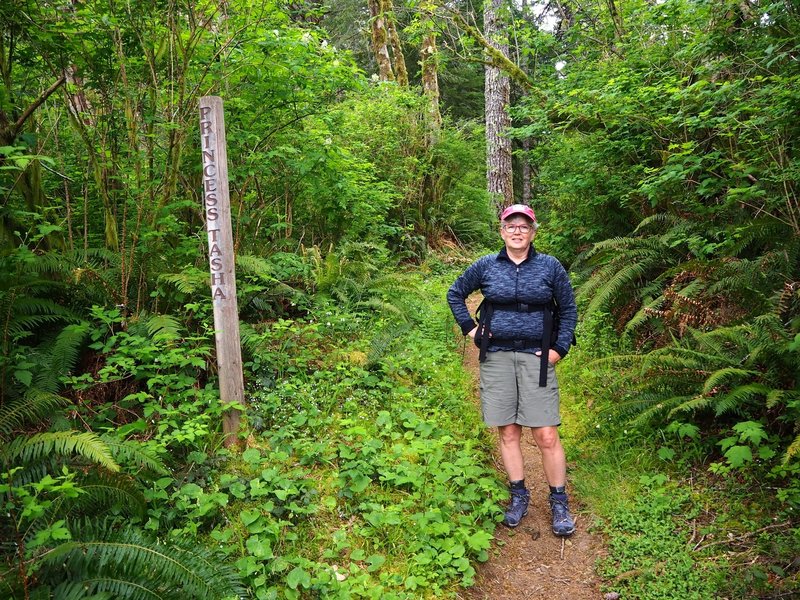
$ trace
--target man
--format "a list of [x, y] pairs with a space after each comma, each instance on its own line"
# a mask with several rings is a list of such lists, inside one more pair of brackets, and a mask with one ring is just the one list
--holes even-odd
[[[483, 419], [487, 425], [498, 427], [500, 452], [509, 480], [511, 499], [503, 519], [507, 526], [516, 527], [528, 511], [530, 494], [525, 485], [521, 439], [523, 427], [530, 427], [541, 453], [545, 476], [549, 485], [553, 532], [559, 536], [570, 536], [575, 530], [574, 520], [569, 511], [566, 490], [566, 459], [557, 428], [560, 424], [559, 394], [554, 365], [566, 355], [574, 340], [577, 312], [573, 291], [568, 275], [558, 260], [551, 256], [537, 252], [533, 244], [538, 225], [534, 211], [528, 206], [515, 204], [502, 211], [500, 233], [506, 247], [498, 253], [482, 257], [465, 270], [448, 291], [447, 299], [456, 320], [465, 335], [469, 335], [481, 348], [480, 382]], [[466, 297], [480, 289], [484, 297], [477, 326], [466, 306]]]

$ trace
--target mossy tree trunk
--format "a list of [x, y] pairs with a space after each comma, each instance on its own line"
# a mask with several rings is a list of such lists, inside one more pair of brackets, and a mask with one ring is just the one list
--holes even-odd
[[387, 31], [385, 21], [385, 17], [383, 13], [381, 0], [368, 0], [368, 4], [371, 20], [371, 36], [372, 48], [378, 67], [380, 81], [395, 81], [395, 76], [392, 69], [390, 57], [387, 44]]

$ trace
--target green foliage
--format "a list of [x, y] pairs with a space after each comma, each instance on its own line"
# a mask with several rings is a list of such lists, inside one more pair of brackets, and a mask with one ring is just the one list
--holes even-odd
[[46, 590], [58, 597], [70, 590], [80, 587], [86, 596], [106, 593], [115, 598], [147, 599], [156, 596], [179, 598], [225, 598], [241, 595], [245, 592], [233, 570], [219, 563], [210, 551], [173, 542], [169, 545], [148, 538], [139, 531], [109, 524], [103, 524], [96, 526], [85, 526], [69, 541], [59, 544], [44, 556], [39, 565], [40, 588], [37, 592], [42, 595]]
[[692, 552], [681, 537], [675, 535], [675, 527], [687, 528], [690, 520], [698, 516], [689, 493], [676, 485], [664, 473], [641, 475], [638, 488], [629, 507], [620, 507], [607, 523], [605, 530], [610, 536], [609, 557], [600, 561], [599, 571], [609, 582], [608, 588], [625, 596], [647, 599], [664, 599], [680, 597], [700, 599], [713, 596], [715, 591], [709, 575], [715, 569]]
[[245, 416], [251, 429], [246, 450], [240, 453], [192, 451], [182, 476], [155, 478], [144, 493], [148, 501], [145, 529], [172, 538], [217, 543], [257, 597], [299, 597], [308, 594], [412, 599], [424, 594], [446, 597], [454, 586], [472, 583], [475, 560], [485, 560], [504, 491], [489, 465], [474, 456], [489, 449], [477, 412], [464, 408], [469, 386], [453, 344], [447, 306], [430, 301], [443, 295], [443, 284], [423, 284], [415, 273], [394, 277], [394, 284], [405, 291], [403, 319], [393, 311], [361, 312], [358, 303], [333, 305], [322, 299], [317, 314], [301, 320], [279, 319], [258, 335], [260, 347], [248, 365], [252, 387]]

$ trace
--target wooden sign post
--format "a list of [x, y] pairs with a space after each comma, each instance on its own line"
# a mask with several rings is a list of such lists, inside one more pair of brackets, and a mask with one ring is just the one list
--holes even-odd
[[[212, 296], [220, 394], [223, 405], [230, 404], [243, 405], [244, 397], [238, 311], [236, 294], [235, 265], [232, 236], [225, 129], [222, 99], [215, 96], [205, 96], [200, 99], [199, 105], [204, 199], [209, 251], [211, 292]], [[234, 445], [239, 428], [240, 412], [236, 407], [226, 410], [223, 421], [223, 430], [226, 446]]]

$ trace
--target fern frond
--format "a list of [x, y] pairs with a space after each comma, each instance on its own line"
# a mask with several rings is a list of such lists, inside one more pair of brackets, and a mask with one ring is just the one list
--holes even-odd
[[753, 384], [743, 385], [736, 388], [725, 394], [718, 397], [714, 407], [716, 416], [720, 416], [729, 412], [742, 413], [743, 405], [768, 395], [771, 389], [770, 387], [762, 384], [754, 383]]
[[692, 351], [684, 348], [669, 347], [651, 352], [644, 356], [643, 369], [651, 372], [661, 370], [673, 370], [701, 372], [709, 367], [709, 366], [715, 359], [714, 355]]
[[704, 395], [697, 395], [676, 406], [670, 411], [669, 416], [673, 416], [679, 413], [695, 412], [709, 408], [713, 403], [715, 397]]
[[412, 327], [408, 322], [404, 322], [392, 327], [387, 328], [371, 341], [370, 348], [367, 354], [367, 365], [376, 365], [381, 359], [387, 355], [394, 342]]
[[732, 379], [738, 381], [751, 378], [757, 376], [758, 372], [734, 367], [725, 367], [714, 372], [707, 378], [703, 386], [703, 393], [707, 394], [712, 392], [713, 388], [729, 385]]
[[89, 322], [80, 322], [82, 323], [68, 325], [58, 334], [53, 342], [42, 345], [42, 351], [47, 357], [48, 366], [37, 373], [33, 386], [44, 392], [55, 393], [61, 388], [61, 378], [69, 372], [78, 361], [84, 343], [90, 331]]
[[0, 406], [0, 441], [5, 441], [16, 430], [22, 428], [25, 424], [44, 419], [52, 414], [58, 408], [69, 404], [69, 400], [56, 394], [32, 388], [23, 396]]
[[125, 514], [135, 515], [141, 519], [146, 515], [146, 500], [134, 479], [128, 476], [95, 470], [92, 474], [85, 478], [81, 479], [79, 486], [81, 492], [77, 497], [65, 500], [62, 505], [54, 506], [54, 513], [60, 517], [67, 517], [71, 515], [84, 515], [96, 519], [105, 511], [118, 508], [123, 510]]
[[270, 278], [274, 276], [274, 266], [266, 259], [262, 257], [249, 254], [237, 254], [235, 258], [237, 269], [241, 272], [247, 272], [261, 276], [265, 276]]
[[636, 227], [630, 235], [635, 235], [641, 232], [641, 230], [645, 229], [652, 225], [669, 224], [669, 223], [676, 224], [680, 221], [679, 217], [666, 213], [657, 213], [644, 218]]
[[[82, 584], [71, 582], [62, 582], [50, 591], [49, 586], [41, 586], [35, 590], [34, 594], [31, 596], [31, 600], [36, 600], [41, 597], [44, 600], [50, 600], [51, 598], [59, 600], [113, 600], [115, 597], [120, 598], [123, 596], [116, 596], [109, 592], [103, 592], [87, 595], [87, 591]], [[42, 594], [41, 596], [36, 594]]]
[[104, 434], [101, 439], [108, 447], [114, 459], [120, 464], [128, 466], [134, 466], [151, 472], [157, 474], [165, 475], [169, 473], [168, 469], [154, 449], [134, 440], [128, 440], [120, 441]]
[[[29, 334], [32, 330], [47, 324], [59, 323], [79, 320], [79, 318], [70, 311], [65, 309], [57, 310], [57, 305], [51, 306], [44, 310], [33, 312], [36, 308], [44, 309], [47, 304], [53, 304], [55, 303], [42, 302], [37, 299], [28, 299], [29, 301], [22, 303], [15, 303], [13, 310], [15, 314], [12, 317], [6, 324], [6, 330], [10, 336], [24, 335]], [[24, 306], [24, 309], [19, 308], [19, 305]]]
[[66, 456], [77, 455], [96, 464], [100, 465], [113, 472], [119, 471], [120, 467], [114, 460], [107, 444], [95, 434], [90, 432], [79, 432], [70, 430], [66, 431], [41, 433], [26, 437], [17, 438], [9, 444], [3, 452], [6, 459], [11, 461], [16, 460], [26, 463], [37, 461], [53, 455]]
[[624, 333], [629, 334], [632, 332], [638, 327], [645, 323], [649, 319], [653, 317], [649, 311], [656, 310], [663, 306], [665, 299], [663, 295], [659, 295], [657, 298], [643, 304], [635, 314], [627, 323], [624, 328]]
[[636, 426], [648, 423], [657, 417], [663, 414], [668, 414], [674, 411], [677, 404], [679, 406], [687, 401], [688, 396], [674, 396], [664, 399], [660, 399], [656, 402], [651, 402], [650, 407], [643, 410], [639, 410], [636, 415], [630, 422]]
[[798, 434], [793, 441], [789, 446], [786, 451], [783, 457], [782, 462], [785, 466], [792, 458], [796, 456], [800, 456], [800, 434]]
[[150, 338], [158, 342], [170, 342], [180, 339], [183, 327], [180, 321], [172, 315], [164, 314], [149, 314], [145, 313], [140, 315], [140, 322], [145, 327]]
[[39, 569], [44, 578], [59, 576], [85, 585], [89, 593], [110, 592], [116, 597], [145, 598], [200, 598], [217, 599], [243, 595], [244, 591], [240, 581], [232, 568], [217, 560], [211, 552], [197, 547], [190, 549], [174, 544], [167, 545], [147, 538], [137, 530], [108, 531], [87, 525], [79, 527], [73, 524], [71, 528], [73, 540], [60, 545], [43, 556]]
[[373, 311], [379, 314], [390, 314], [402, 320], [407, 321], [409, 318], [407, 311], [393, 303], [379, 298], [372, 298], [355, 303], [352, 308], [356, 311], [362, 310]]
[[193, 294], [208, 287], [209, 277], [208, 271], [203, 271], [194, 267], [188, 267], [179, 273], [169, 274], [162, 274], [158, 280], [173, 284], [178, 291], [188, 294]]
[[800, 391], [796, 390], [772, 389], [767, 395], [765, 404], [768, 409], [772, 409], [781, 404], [785, 404], [793, 400], [800, 400]]
[[617, 271], [611, 278], [599, 288], [586, 310], [587, 313], [592, 313], [604, 307], [622, 290], [629, 287], [634, 281], [642, 276], [647, 271], [647, 266], [640, 263], [634, 263]]
[[262, 347], [264, 336], [259, 332], [249, 323], [241, 322], [240, 325], [240, 339], [243, 348], [252, 355]]
[[[84, 595], [90, 588], [96, 591], [88, 598], [110, 598], [122, 600], [168, 600], [159, 589], [151, 589], [152, 586], [119, 578], [107, 577], [95, 577], [72, 585], [76, 586]], [[85, 600], [85, 595], [73, 596], [77, 600]], [[53, 596], [60, 600], [61, 596]]]

